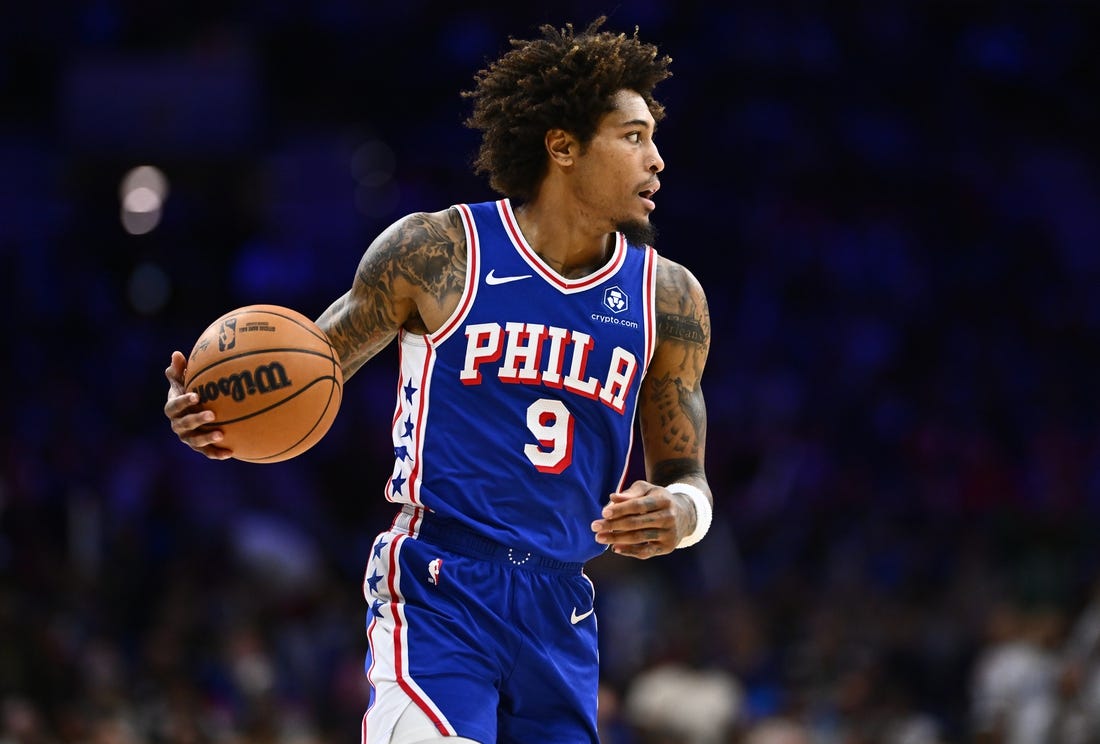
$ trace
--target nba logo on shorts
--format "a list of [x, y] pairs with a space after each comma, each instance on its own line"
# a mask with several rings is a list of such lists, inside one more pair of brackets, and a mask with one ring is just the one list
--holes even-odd
[[440, 577], [440, 572], [442, 563], [442, 559], [436, 558], [431, 561], [428, 565], [428, 578], [431, 584], [438, 586]]
[[225, 351], [231, 349], [235, 346], [237, 318], [228, 318], [222, 324], [218, 334], [219, 346], [219, 351]]

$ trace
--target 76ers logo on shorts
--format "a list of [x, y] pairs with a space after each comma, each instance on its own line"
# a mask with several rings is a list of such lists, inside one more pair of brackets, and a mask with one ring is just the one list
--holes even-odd
[[236, 339], [236, 334], [237, 318], [228, 318], [222, 324], [218, 334], [219, 350], [224, 351], [234, 348]]
[[428, 579], [430, 583], [437, 586], [439, 585], [442, 562], [442, 559], [436, 558], [429, 562], [428, 567]]
[[626, 311], [629, 306], [629, 299], [627, 294], [618, 286], [614, 286], [606, 289], [604, 293], [603, 304], [610, 310], [615, 313], [621, 313]]

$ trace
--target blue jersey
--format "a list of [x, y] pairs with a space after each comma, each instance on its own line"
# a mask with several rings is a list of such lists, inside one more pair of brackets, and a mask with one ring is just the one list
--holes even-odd
[[525, 241], [508, 200], [457, 206], [464, 222], [469, 252], [465, 288], [453, 314], [435, 334], [400, 333], [400, 376], [393, 425], [395, 468], [385, 488], [387, 500], [424, 508], [498, 543], [564, 562], [585, 562], [603, 551], [589, 527], [613, 493], [623, 487], [632, 444], [638, 391], [655, 349], [655, 251], [649, 246], [629, 246], [619, 233], [607, 264], [586, 277], [566, 280], [547, 265]]

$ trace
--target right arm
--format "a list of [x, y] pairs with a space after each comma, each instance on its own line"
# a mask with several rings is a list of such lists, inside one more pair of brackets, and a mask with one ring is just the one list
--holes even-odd
[[329, 337], [339, 356], [345, 380], [391, 342], [401, 327], [418, 334], [436, 330], [454, 309], [465, 282], [466, 254], [465, 237], [460, 218], [454, 209], [441, 212], [412, 214], [393, 224], [375, 240], [362, 257], [350, 290], [333, 303], [315, 322]]
[[[454, 309], [464, 287], [466, 266], [466, 240], [460, 217], [454, 209], [433, 213], [413, 213], [395, 222], [374, 240], [361, 259], [350, 289], [327, 308], [315, 322], [328, 336], [339, 356], [345, 382], [366, 362], [389, 344], [401, 328], [420, 333], [437, 330]], [[198, 406], [197, 395], [185, 391], [186, 358], [182, 352], [174, 351], [165, 374], [170, 386], [164, 411], [176, 435], [191, 448], [212, 459], [226, 459], [232, 456], [232, 451], [217, 445], [223, 438], [221, 430], [204, 428], [214, 423], [214, 414]]]

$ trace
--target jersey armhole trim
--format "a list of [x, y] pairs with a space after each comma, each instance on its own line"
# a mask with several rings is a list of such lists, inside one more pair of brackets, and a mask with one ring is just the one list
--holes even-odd
[[644, 296], [643, 300], [645, 333], [645, 361], [643, 367], [643, 378], [655, 354], [657, 341], [656, 334], [656, 280], [658, 257], [656, 250], [650, 246], [646, 246], [643, 274], [643, 286]]
[[462, 219], [466, 238], [467, 254], [467, 264], [464, 288], [454, 311], [450, 317], [435, 333], [428, 334], [424, 337], [430, 345], [438, 345], [450, 337], [459, 326], [470, 310], [477, 293], [480, 264], [480, 245], [477, 230], [470, 207], [464, 203], [451, 207], [458, 210]]

